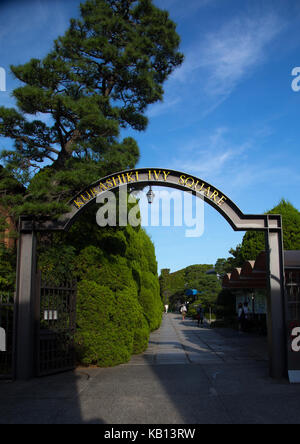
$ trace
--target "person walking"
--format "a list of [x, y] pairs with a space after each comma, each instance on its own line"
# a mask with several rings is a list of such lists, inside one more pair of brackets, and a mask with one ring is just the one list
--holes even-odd
[[201, 304], [199, 304], [199, 306], [197, 308], [197, 313], [198, 327], [202, 326], [204, 323], [204, 311]]
[[241, 332], [243, 327], [244, 314], [243, 305], [241, 302], [238, 306], [238, 326], [239, 332]]
[[167, 303], [165, 306], [165, 314], [168, 314], [169, 305]]
[[180, 310], [182, 315], [182, 319], [184, 322], [187, 312], [187, 308], [185, 304], [183, 304]]
[[249, 307], [247, 302], [245, 302], [243, 308], [244, 315], [243, 324], [243, 330], [246, 331], [248, 330], [249, 312], [249, 308], [247, 307]]

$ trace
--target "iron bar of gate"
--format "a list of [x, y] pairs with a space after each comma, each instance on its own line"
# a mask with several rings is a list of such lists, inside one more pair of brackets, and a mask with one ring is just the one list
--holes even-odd
[[0, 345], [4, 347], [4, 351], [0, 351], [0, 379], [14, 379], [14, 338], [15, 326], [14, 322], [15, 308], [15, 298], [13, 294], [8, 292], [4, 292], [0, 294], [0, 328], [4, 330], [2, 330], [2, 340]]
[[36, 310], [37, 328], [37, 354], [36, 358], [37, 366], [37, 375], [42, 376], [74, 369], [75, 365], [75, 359], [74, 338], [76, 330], [76, 305], [77, 281], [70, 281], [57, 286], [52, 283], [42, 281], [40, 271], [37, 278], [38, 287], [37, 292], [37, 306]]

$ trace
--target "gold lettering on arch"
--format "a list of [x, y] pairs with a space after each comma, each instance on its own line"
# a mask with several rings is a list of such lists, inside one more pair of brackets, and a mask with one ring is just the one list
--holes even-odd
[[128, 171], [116, 175], [112, 175], [103, 181], [99, 181], [97, 185], [88, 189], [83, 193], [73, 200], [73, 204], [77, 210], [81, 209], [89, 202], [103, 192], [111, 189], [120, 187], [122, 185], [126, 185], [141, 182], [167, 182], [176, 186], [176, 180], [178, 185], [189, 190], [193, 190], [198, 193], [202, 194], [206, 198], [218, 206], [222, 206], [228, 199], [216, 189], [204, 182], [192, 176], [188, 176], [179, 172], [173, 172], [168, 170], [148, 169], [136, 169], [138, 170]]

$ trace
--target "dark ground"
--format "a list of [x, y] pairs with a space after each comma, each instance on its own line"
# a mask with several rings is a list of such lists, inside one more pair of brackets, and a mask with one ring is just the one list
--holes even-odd
[[300, 385], [290, 385], [287, 380], [277, 381], [270, 379], [268, 373], [267, 346], [266, 339], [225, 329], [199, 329], [194, 321], [187, 320], [183, 322], [178, 315], [169, 314], [165, 317], [161, 329], [152, 334], [148, 350], [142, 355], [133, 357], [130, 363], [109, 369], [77, 369], [77, 371], [25, 382], [8, 382], [0, 381], [0, 424], [28, 423], [123, 424], [197, 424], [240, 423], [253, 424], [300, 423]]

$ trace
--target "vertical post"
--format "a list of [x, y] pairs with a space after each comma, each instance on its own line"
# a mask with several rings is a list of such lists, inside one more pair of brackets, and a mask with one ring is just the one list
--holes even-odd
[[284, 377], [287, 373], [287, 363], [285, 333], [285, 286], [284, 269], [283, 246], [283, 241], [281, 223], [281, 216], [268, 216], [268, 229], [266, 233], [267, 269], [267, 286], [269, 290], [268, 301], [268, 330], [269, 348], [270, 376], [277, 379]]
[[34, 306], [35, 283], [36, 267], [36, 234], [34, 230], [34, 222], [21, 219], [20, 222], [18, 250], [17, 281], [17, 327], [15, 349], [15, 373], [16, 379], [27, 380], [34, 376], [35, 325]]

